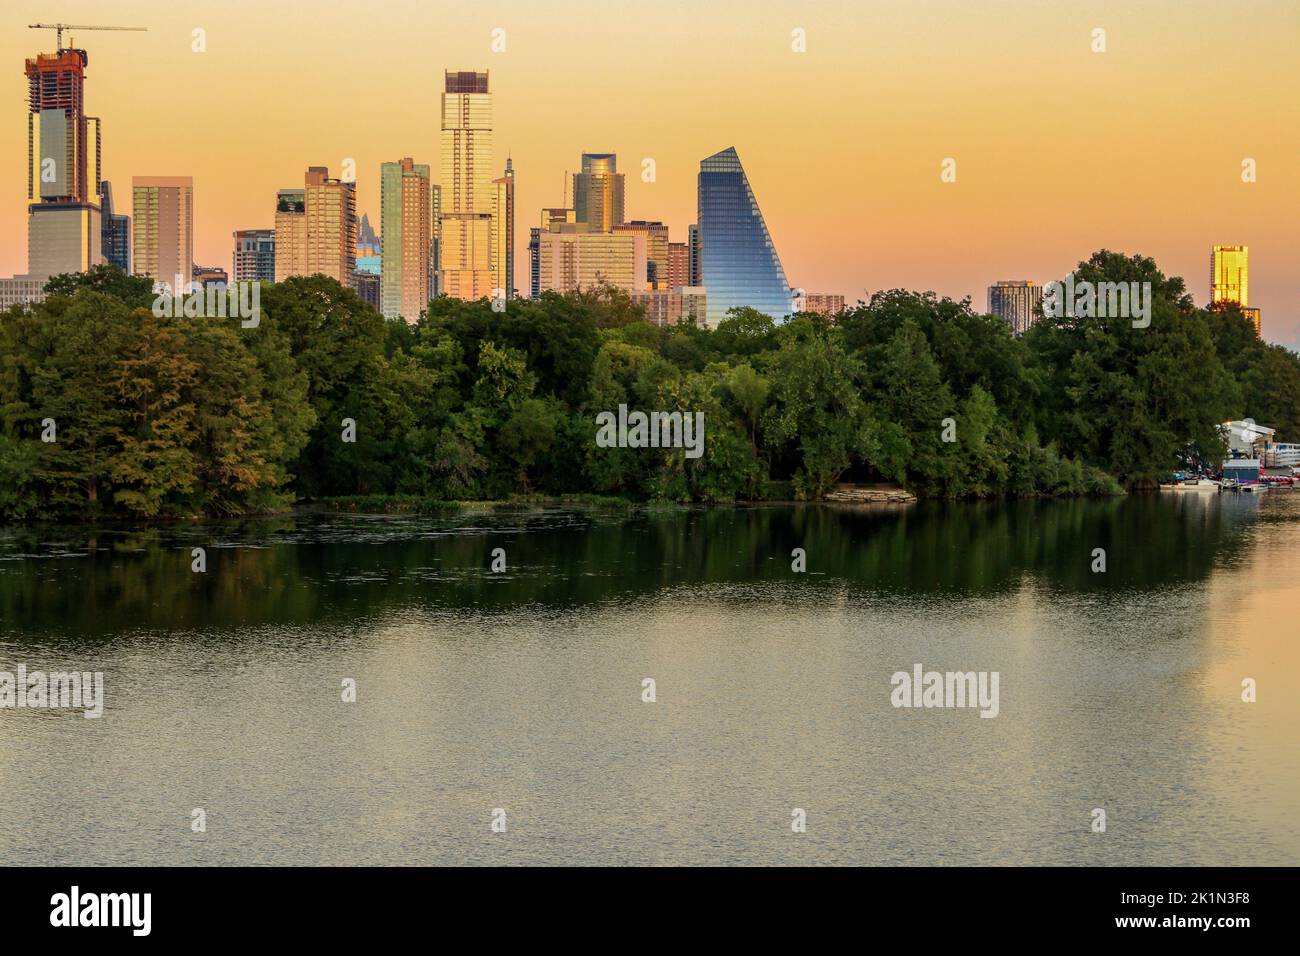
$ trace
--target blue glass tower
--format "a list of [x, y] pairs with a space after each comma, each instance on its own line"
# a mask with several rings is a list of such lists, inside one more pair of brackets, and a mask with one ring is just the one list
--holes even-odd
[[698, 213], [701, 283], [707, 291], [707, 323], [714, 328], [732, 306], [750, 306], [779, 320], [791, 313], [790, 291], [784, 270], [735, 149], [730, 147], [702, 160], [698, 180]]

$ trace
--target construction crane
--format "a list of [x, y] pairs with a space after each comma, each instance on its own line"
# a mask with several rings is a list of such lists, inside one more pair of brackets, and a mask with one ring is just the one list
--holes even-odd
[[40, 23], [29, 25], [30, 29], [56, 29], [57, 47], [58, 51], [63, 49], [62, 36], [64, 30], [128, 31], [137, 32], [144, 32], [148, 29], [144, 27], [138, 27], [103, 25], [75, 25], [63, 23], [57, 23], [49, 24]]

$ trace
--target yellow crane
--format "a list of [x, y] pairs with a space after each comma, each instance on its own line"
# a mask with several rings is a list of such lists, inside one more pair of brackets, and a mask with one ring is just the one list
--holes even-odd
[[32, 29], [56, 29], [57, 47], [58, 51], [63, 49], [62, 36], [64, 30], [85, 30], [145, 32], [148, 28], [140, 27], [101, 25], [75, 25], [63, 23], [55, 23], [51, 24], [37, 23], [28, 26]]

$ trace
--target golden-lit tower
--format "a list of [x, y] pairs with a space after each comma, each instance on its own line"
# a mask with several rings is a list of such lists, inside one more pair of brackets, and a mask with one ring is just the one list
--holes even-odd
[[1248, 267], [1248, 245], [1214, 245], [1211, 253], [1210, 302], [1234, 303], [1240, 307], [1242, 312], [1253, 322], [1256, 332], [1260, 333], [1260, 314], [1258, 309], [1249, 308]]
[[494, 259], [498, 242], [492, 142], [492, 104], [488, 72], [445, 72], [445, 90], [442, 96], [441, 142], [441, 208], [439, 228], [439, 252], [441, 260], [440, 293], [467, 301], [493, 297], [504, 277], [498, 277], [498, 266]]

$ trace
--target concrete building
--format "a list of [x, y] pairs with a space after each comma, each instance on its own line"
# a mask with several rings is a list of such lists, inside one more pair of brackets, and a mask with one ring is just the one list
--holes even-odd
[[353, 287], [356, 243], [355, 184], [330, 177], [326, 166], [308, 167], [305, 178], [304, 189], [306, 227], [306, 274], [328, 276], [348, 287]]
[[631, 292], [631, 300], [645, 309], [647, 321], [659, 326], [670, 326], [692, 317], [702, 325], [707, 315], [707, 292], [704, 288], [694, 287], [680, 287], [673, 289], [660, 289]]
[[828, 317], [837, 316], [845, 310], [845, 300], [843, 295], [824, 293], [804, 293], [803, 311]]
[[133, 274], [150, 277], [176, 291], [178, 283], [183, 287], [191, 281], [193, 269], [193, 180], [187, 176], [138, 176], [133, 178]]
[[292, 276], [326, 275], [352, 288], [356, 264], [356, 241], [355, 184], [330, 177], [326, 166], [311, 166], [306, 170], [303, 187], [278, 190], [275, 219], [275, 278], [278, 283]]
[[28, 86], [28, 276], [36, 277], [83, 271], [102, 262], [102, 223], [99, 192], [101, 126], [97, 118], [86, 116], [84, 87], [88, 55], [81, 49], [61, 49], [53, 54], [41, 54], [24, 62]]
[[647, 243], [647, 268], [646, 289], [669, 288], [668, 280], [668, 262], [669, 230], [667, 225], [659, 221], [634, 220], [613, 226], [612, 232], [616, 234], [632, 234], [645, 236]]
[[430, 283], [433, 244], [432, 227], [433, 208], [429, 165], [415, 164], [409, 156], [398, 161], [383, 163], [381, 167], [381, 254], [380, 311], [388, 318], [403, 318], [413, 325], [427, 308], [432, 295]]
[[1043, 287], [1029, 280], [1002, 280], [988, 287], [988, 313], [997, 316], [1007, 323], [1014, 335], [1022, 335], [1040, 318], [1043, 295]]
[[280, 189], [277, 194], [274, 231], [276, 238], [275, 282], [280, 282], [291, 276], [307, 274], [307, 239], [304, 189]]
[[553, 290], [563, 293], [593, 289], [606, 284], [631, 292], [644, 291], [647, 262], [646, 240], [644, 236], [633, 234], [590, 233], [580, 232], [568, 233], [546, 232], [539, 235], [538, 292]]
[[232, 271], [235, 281], [261, 281], [272, 282], [276, 281], [276, 232], [272, 229], [247, 229], [235, 231], [233, 235], [234, 245], [232, 261]]
[[496, 194], [493, 172], [493, 114], [488, 72], [445, 72], [441, 108], [441, 211], [439, 219], [440, 293], [468, 301], [492, 297], [495, 289], [504, 288], [504, 264], [495, 261], [502, 242], [497, 235]]
[[690, 286], [690, 258], [689, 243], [679, 243], [669, 242], [667, 250], [667, 266], [666, 285], [669, 289]]

